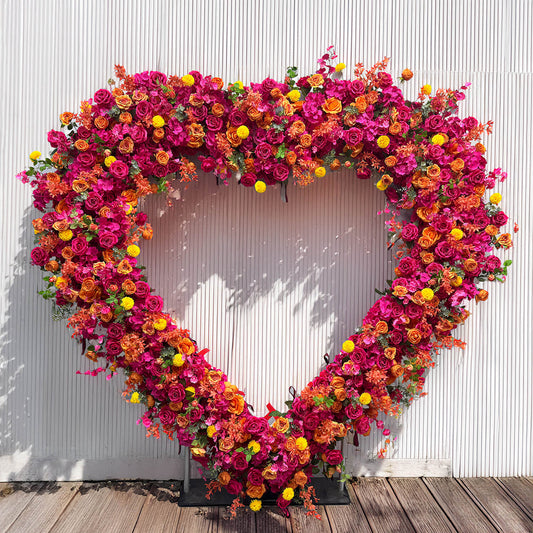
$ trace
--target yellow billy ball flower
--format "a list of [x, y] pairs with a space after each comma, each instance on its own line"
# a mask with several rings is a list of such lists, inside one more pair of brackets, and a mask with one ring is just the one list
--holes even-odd
[[440, 146], [445, 143], [445, 139], [441, 134], [437, 134], [433, 136], [431, 140], [432, 143]]
[[207, 434], [209, 438], [212, 438], [215, 433], [216, 433], [216, 429], [214, 425], [209, 425], [207, 429]]
[[156, 128], [161, 128], [165, 125], [165, 121], [163, 117], [159, 115], [157, 115], [152, 118], [152, 125]]
[[296, 439], [296, 447], [301, 451], [305, 450], [308, 446], [308, 444], [307, 440], [303, 437], [300, 437]]
[[131, 396], [130, 399], [130, 403], [140, 403], [139, 393], [138, 392], [134, 392]]
[[134, 304], [134, 300], [130, 297], [123, 297], [120, 304], [125, 310], [129, 310], [133, 308]]
[[250, 502], [249, 506], [251, 510], [255, 512], [259, 511], [262, 507], [262, 501], [258, 499], [254, 499]]
[[346, 66], [345, 64], [341, 62], [336, 65], [335, 70], [336, 72], [340, 72], [346, 68]]
[[490, 197], [490, 202], [494, 204], [498, 204], [501, 200], [502, 199], [502, 195], [499, 193], [493, 193]]
[[261, 447], [261, 446], [257, 441], [253, 440], [248, 443], [248, 449], [252, 450], [254, 454], [256, 454], [260, 451]]
[[193, 76], [189, 74], [185, 75], [181, 78], [184, 84], [188, 86], [190, 86], [194, 85], [195, 81]]
[[315, 169], [314, 173], [316, 177], [320, 178], [325, 176], [326, 172], [326, 171], [325, 167], [321, 166], [319, 166], [319, 167]]
[[249, 135], [249, 129], [247, 126], [243, 125], [242, 125], [238, 127], [236, 132], [238, 137], [241, 139], [246, 139]]
[[371, 401], [371, 396], [369, 393], [365, 392], [360, 395], [359, 400], [362, 405], [368, 405]]
[[451, 236], [456, 240], [460, 240], [464, 237], [464, 233], [461, 229], [457, 228], [453, 228], [450, 233]]
[[427, 95], [431, 94], [432, 90], [432, 86], [428, 84], [426, 84], [421, 88], [421, 92], [426, 95]]
[[186, 393], [190, 394], [191, 396], [195, 396], [195, 388], [191, 386], [185, 388]]
[[243, 82], [239, 80], [235, 82], [234, 81], [233, 86], [234, 86], [241, 90], [243, 89]]
[[350, 340], [345, 340], [342, 346], [342, 350], [345, 352], [350, 353], [355, 349], [355, 344]]
[[283, 491], [282, 495], [283, 499], [287, 500], [288, 501], [292, 500], [294, 496], [294, 491], [292, 488], [288, 487]]
[[377, 137], [377, 143], [380, 148], [386, 148], [390, 143], [390, 139], [388, 136], [384, 135]]
[[426, 301], [430, 301], [432, 300], [434, 296], [434, 292], [432, 289], [428, 288], [424, 288], [421, 292], [422, 296]]
[[463, 280], [461, 276], [456, 276], [456, 278], [455, 279], [451, 281], [452, 286], [457, 287], [458, 287], [463, 284]]
[[114, 156], [109, 156], [105, 158], [104, 162], [107, 167], [110, 167], [113, 162], [117, 160], [116, 159]]
[[132, 257], [136, 257], [140, 254], [140, 250], [139, 246], [132, 244], [127, 247], [127, 254], [131, 256]]
[[266, 190], [266, 186], [265, 182], [261, 181], [257, 181], [254, 186], [256, 192], [260, 193], [264, 193]]
[[378, 190], [383, 191], [387, 189], [388, 185], [381, 180], [379, 180], [376, 184], [376, 188], [377, 186]]
[[174, 355], [173, 360], [172, 362], [173, 366], [180, 367], [184, 364], [185, 361], [184, 360], [182, 354], [178, 352]]
[[159, 331], [160, 331], [164, 330], [167, 326], [167, 321], [163, 318], [159, 318], [154, 321], [154, 328]]
[[68, 241], [72, 239], [73, 235], [73, 233], [70, 229], [66, 229], [68, 230], [60, 231], [59, 234], [58, 233], [60, 239], [64, 241]]
[[292, 90], [287, 94], [287, 98], [292, 102], [295, 102], [299, 100], [301, 95], [300, 91], [295, 89], [293, 90]]
[[30, 160], [34, 161], [38, 160], [41, 155], [41, 152], [36, 150], [34, 151], [32, 151], [29, 155]]

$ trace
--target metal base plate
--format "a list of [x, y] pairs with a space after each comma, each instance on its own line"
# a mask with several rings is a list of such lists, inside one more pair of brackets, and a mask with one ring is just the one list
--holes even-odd
[[[227, 506], [231, 505], [236, 496], [228, 494], [227, 492], [217, 492], [212, 495], [211, 500], [206, 498], [207, 489], [205, 483], [202, 479], [190, 479], [190, 490], [186, 493], [181, 491], [178, 501], [179, 506], [184, 507], [200, 507]], [[350, 504], [350, 499], [346, 489], [343, 485], [342, 490], [338, 481], [326, 478], [313, 478], [312, 485], [314, 487], [319, 505], [346, 505]], [[276, 498], [272, 493], [266, 492], [262, 499], [264, 506], [272, 505], [276, 505]]]

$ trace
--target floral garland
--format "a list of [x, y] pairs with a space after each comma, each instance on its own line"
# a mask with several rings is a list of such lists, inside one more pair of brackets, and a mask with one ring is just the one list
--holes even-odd
[[[489, 293], [478, 284], [486, 280], [505, 280], [508, 264], [491, 253], [496, 248], [513, 246], [509, 233], [499, 234], [509, 218], [497, 206], [502, 196], [496, 192], [484, 201], [485, 192], [507, 176], [499, 169], [487, 173], [481, 136], [492, 124], [481, 125], [474, 117], [461, 119], [454, 115], [466, 89], [433, 91], [425, 84], [416, 102], [406, 101], [386, 69], [387, 59], [368, 70], [357, 64], [353, 81], [339, 79], [344, 65], [330, 66], [335, 54], [329, 49], [315, 74], [298, 78], [296, 68], [290, 68], [283, 83], [270, 79], [245, 87], [239, 81], [224, 89], [223, 80], [193, 71], [181, 78], [151, 71], [128, 76], [122, 67], [115, 67], [119, 82], [97, 91], [91, 100], [82, 102], [79, 114], [61, 114], [62, 131], [50, 131], [47, 138], [53, 149], [48, 158], [32, 152], [33, 167], [18, 176], [33, 186], [34, 206], [45, 214], [33, 221], [37, 245], [31, 252], [32, 262], [47, 272], [48, 287], [39, 293], [54, 300], [60, 315], [71, 315], [68, 324], [92, 361], [103, 360], [106, 364], [88, 373], [125, 371], [128, 401], [146, 405], [142, 421], [149, 435], [159, 437], [160, 430], [191, 449], [193, 457], [212, 473], [211, 490], [223, 488], [236, 497], [234, 508], [244, 496], [253, 510], [259, 510], [266, 490], [276, 493], [278, 506], [285, 510], [294, 499], [306, 501], [313, 512], [311, 476], [322, 469], [328, 476], [342, 468], [343, 455], [335, 445], [351, 431], [356, 435], [369, 435], [372, 423], [388, 436], [377, 413], [396, 414], [422, 392], [426, 373], [438, 348], [458, 344], [450, 333], [467, 318], [466, 300], [485, 300]], [[140, 238], [151, 239], [153, 232], [137, 201], [146, 195], [170, 191], [172, 177], [186, 183], [197, 178], [193, 157], [224, 184], [234, 173], [241, 184], [262, 193], [268, 187], [293, 181], [302, 186], [324, 176], [328, 169], [351, 168], [361, 180], [380, 174], [376, 186], [387, 195], [390, 237], [398, 245], [396, 277], [368, 312], [361, 326], [320, 373], [288, 405], [286, 413], [272, 411], [263, 418], [252, 415], [243, 394], [222, 371], [211, 366], [186, 329], [179, 328], [164, 310], [162, 297], [153, 294], [138, 260]], [[400, 81], [411, 79], [413, 73], [406, 68]]]

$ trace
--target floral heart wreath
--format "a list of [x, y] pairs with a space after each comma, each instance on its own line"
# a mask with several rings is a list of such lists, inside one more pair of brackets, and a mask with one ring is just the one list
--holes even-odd
[[[142, 421], [149, 434], [158, 437], [160, 430], [191, 449], [192, 456], [213, 474], [209, 491], [223, 488], [235, 496], [234, 509], [244, 496], [257, 511], [267, 489], [276, 494], [279, 507], [285, 510], [294, 499], [303, 500], [314, 513], [312, 475], [322, 469], [328, 476], [342, 468], [343, 456], [335, 444], [349, 433], [368, 435], [373, 424], [388, 436], [377, 413], [394, 414], [422, 393], [427, 368], [434, 365], [432, 357], [440, 347], [460, 344], [450, 333], [469, 316], [463, 304], [470, 299], [485, 300], [489, 293], [478, 286], [483, 280], [504, 280], [510, 260], [502, 264], [492, 250], [513, 245], [509, 233], [499, 234], [509, 218], [497, 207], [502, 195], [494, 192], [486, 202], [485, 192], [507, 176], [499, 169], [486, 172], [485, 146], [477, 142], [484, 131], [491, 132], [491, 122], [482, 125], [473, 117], [461, 119], [454, 115], [465, 90], [438, 90], [433, 97], [430, 85], [423, 86], [416, 102], [407, 101], [385, 69], [387, 59], [368, 70], [357, 64], [353, 81], [339, 79], [344, 64], [330, 65], [336, 54], [329, 48], [314, 75], [297, 78], [297, 68], [289, 68], [284, 83], [269, 78], [245, 88], [239, 81], [224, 89], [223, 80], [194, 71], [180, 78], [152, 71], [128, 76], [122, 67], [115, 67], [119, 82], [97, 91], [91, 100], [82, 102], [79, 114], [61, 114], [62, 131], [49, 131], [50, 157], [32, 152], [32, 167], [18, 176], [33, 186], [34, 206], [45, 213], [33, 221], [37, 245], [31, 252], [32, 262], [47, 272], [44, 298], [54, 298], [59, 316], [71, 315], [68, 322], [91, 361], [104, 360], [105, 365], [87, 373], [125, 371], [128, 401], [146, 405]], [[390, 239], [398, 245], [396, 276], [334, 359], [290, 402], [285, 413], [271, 410], [266, 417], [253, 416], [242, 392], [221, 371], [211, 366], [186, 329], [181, 329], [163, 309], [163, 299], [153, 293], [138, 260], [140, 238], [151, 239], [153, 232], [137, 201], [146, 195], [171, 191], [171, 179], [187, 182], [197, 179], [193, 158], [225, 184], [234, 173], [242, 185], [263, 193], [268, 186], [280, 185], [284, 194], [290, 175], [297, 184], [305, 186], [334, 169], [351, 168], [361, 180], [380, 174], [375, 186], [386, 194]], [[406, 68], [400, 81], [411, 79], [413, 73]]]

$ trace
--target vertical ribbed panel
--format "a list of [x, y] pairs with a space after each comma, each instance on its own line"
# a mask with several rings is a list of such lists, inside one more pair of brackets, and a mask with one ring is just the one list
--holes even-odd
[[[62, 323], [49, 320], [51, 306], [35, 294], [42, 286], [39, 270], [28, 265], [34, 216], [29, 189], [13, 179], [33, 149], [47, 152], [46, 132], [57, 125], [60, 112], [77, 110], [79, 103], [105, 84], [117, 62], [133, 72], [152, 69], [180, 75], [193, 69], [246, 83], [271, 76], [281, 80], [287, 66], [298, 65], [302, 74], [314, 71], [316, 58], [332, 43], [348, 67], [362, 61], [368, 66], [388, 55], [394, 77], [409, 66], [416, 77], [402, 88], [411, 99], [423, 83], [453, 88], [472, 82], [460, 114], [495, 121], [495, 134], [486, 140], [489, 165], [505, 168], [511, 179], [497, 188], [504, 196], [503, 207], [521, 227], [515, 248], [504, 256], [515, 260], [506, 286], [489, 285], [490, 301], [469, 307], [473, 314], [457, 335], [468, 342], [466, 350], [445, 351], [427, 381], [428, 397], [415, 403], [397, 425], [398, 440], [391, 457], [407, 461], [451, 464], [453, 475], [532, 475], [532, 358], [531, 181], [532, 145], [528, 110], [533, 100], [533, 3], [528, 0], [404, 0], [362, 0], [357, 2], [305, 0], [68, 1], [11, 0], [1, 2], [2, 94], [0, 99], [1, 211], [2, 233], [0, 319], [0, 480], [13, 479], [133, 477], [177, 477], [183, 471], [173, 442], [147, 440], [135, 422], [143, 408], [126, 404], [120, 397], [121, 379], [85, 378], [74, 372], [90, 368]], [[267, 401], [282, 409], [290, 384], [299, 389], [320, 369], [324, 352], [333, 353], [356, 327], [393, 270], [382, 221], [383, 198], [368, 182], [356, 181], [351, 173], [336, 173], [304, 190], [289, 186], [289, 205], [281, 203], [278, 189], [260, 195], [235, 185], [216, 187], [213, 177], [203, 175], [168, 209], [163, 198], [150, 198], [144, 203], [157, 235], [143, 247], [141, 256], [152, 282], [180, 323], [189, 328], [201, 347], [211, 348], [210, 359], [225, 370], [261, 414]], [[367, 460], [378, 444], [369, 437], [358, 452], [348, 445], [349, 470], [377, 472], [382, 467]]]

